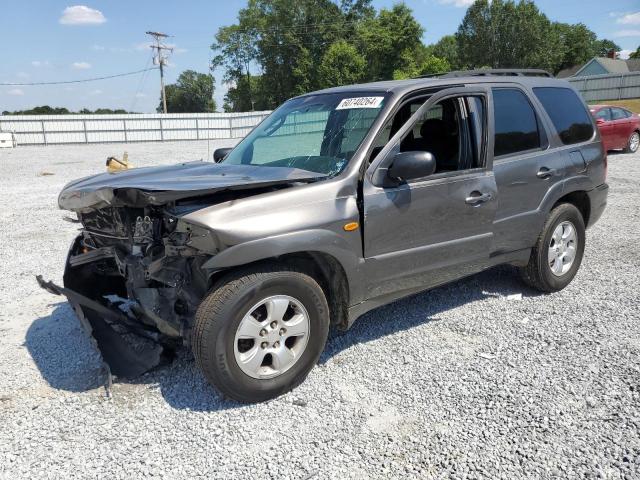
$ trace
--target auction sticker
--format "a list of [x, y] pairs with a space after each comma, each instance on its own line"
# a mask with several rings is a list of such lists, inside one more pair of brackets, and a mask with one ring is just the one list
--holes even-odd
[[336, 110], [348, 109], [365, 108], [378, 108], [381, 104], [385, 97], [358, 97], [356, 98], [346, 98], [341, 101], [336, 108]]

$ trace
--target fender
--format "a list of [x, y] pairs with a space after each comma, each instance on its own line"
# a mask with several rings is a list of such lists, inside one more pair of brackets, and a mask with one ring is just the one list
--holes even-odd
[[311, 229], [267, 237], [249, 241], [229, 247], [212, 257], [203, 264], [202, 268], [212, 270], [219, 270], [242, 265], [283, 255], [304, 252], [318, 252], [330, 255], [340, 263], [344, 270], [348, 281], [351, 303], [357, 303], [361, 301], [364, 295], [362, 274], [363, 260], [355, 254], [351, 245], [342, 237], [333, 231], [320, 229]]

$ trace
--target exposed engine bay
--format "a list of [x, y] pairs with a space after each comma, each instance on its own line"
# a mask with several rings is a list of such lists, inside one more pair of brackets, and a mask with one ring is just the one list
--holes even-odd
[[[280, 168], [229, 167], [201, 162], [170, 167], [130, 170], [114, 174], [102, 174], [69, 184], [59, 195], [60, 207], [75, 212], [82, 229], [70, 248], [64, 272], [64, 288], [38, 278], [38, 283], [52, 293], [66, 295], [85, 329], [91, 334], [111, 373], [128, 378], [135, 377], [161, 363], [176, 348], [189, 342], [195, 312], [210, 286], [211, 271], [203, 267], [204, 263], [226, 246], [219, 243], [213, 230], [185, 221], [182, 217], [192, 212], [224, 202], [288, 187], [298, 182], [316, 178], [317, 174], [296, 169]], [[135, 183], [143, 170], [147, 170], [139, 187]], [[265, 178], [257, 178], [251, 174], [257, 171]], [[150, 184], [151, 177], [158, 185]], [[175, 189], [169, 188], [172, 179]]]

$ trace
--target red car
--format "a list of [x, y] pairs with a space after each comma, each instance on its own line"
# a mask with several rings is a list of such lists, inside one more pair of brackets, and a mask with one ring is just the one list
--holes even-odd
[[635, 153], [638, 149], [640, 145], [640, 116], [626, 109], [620, 107], [604, 105], [592, 105], [590, 110], [595, 119], [601, 134], [603, 144], [606, 150], [622, 149], [628, 153]]

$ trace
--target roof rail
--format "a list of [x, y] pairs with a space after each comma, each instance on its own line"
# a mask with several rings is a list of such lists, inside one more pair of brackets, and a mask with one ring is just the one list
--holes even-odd
[[434, 75], [427, 75], [419, 77], [420, 78], [436, 77], [441, 78], [450, 78], [474, 76], [517, 76], [544, 77], [553, 78], [553, 74], [541, 69], [477, 69], [475, 70], [455, 71]]

